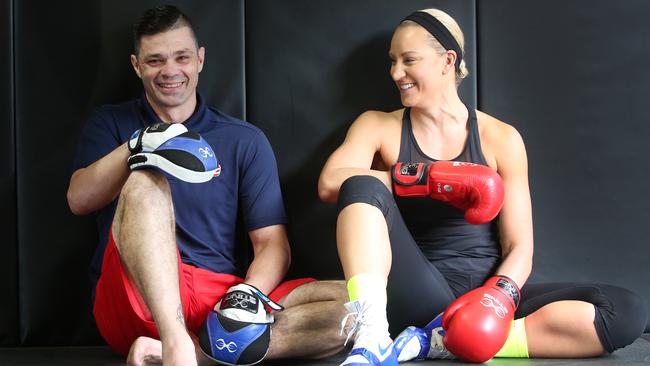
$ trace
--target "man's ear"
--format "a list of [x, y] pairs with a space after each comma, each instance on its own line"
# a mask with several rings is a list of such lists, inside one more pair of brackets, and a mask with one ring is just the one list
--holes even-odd
[[132, 54], [130, 56], [130, 60], [133, 68], [138, 77], [141, 78], [141, 74], [139, 68], [139, 63], [136, 55]]
[[199, 64], [198, 71], [201, 72], [204, 64], [205, 54], [205, 48], [203, 47], [199, 47], [198, 52], [198, 60]]

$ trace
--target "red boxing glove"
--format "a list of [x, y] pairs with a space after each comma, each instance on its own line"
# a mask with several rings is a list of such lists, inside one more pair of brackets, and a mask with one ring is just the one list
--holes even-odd
[[445, 311], [441, 322], [446, 333], [442, 341], [448, 350], [463, 361], [481, 363], [490, 359], [502, 348], [509, 334], [515, 311], [518, 305], [520, 295], [518, 286], [510, 278], [503, 276], [495, 276], [488, 279], [484, 285], [458, 297]]
[[465, 210], [465, 219], [472, 224], [483, 224], [495, 218], [503, 205], [504, 191], [503, 183], [498, 173], [486, 166], [472, 163], [449, 161], [442, 161], [429, 164], [423, 163], [396, 163], [391, 170], [394, 193], [398, 196], [429, 196], [434, 199], [447, 202], [455, 207]]

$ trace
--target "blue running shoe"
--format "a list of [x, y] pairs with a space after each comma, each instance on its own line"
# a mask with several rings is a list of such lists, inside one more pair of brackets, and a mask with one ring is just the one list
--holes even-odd
[[442, 326], [442, 317], [443, 313], [441, 313], [423, 328], [419, 328], [411, 326], [402, 331], [395, 340], [394, 347], [399, 362], [404, 362], [412, 360], [437, 359], [455, 359], [456, 357], [446, 349], [443, 343], [443, 339], [445, 332]]
[[380, 341], [370, 336], [361, 336], [355, 341], [355, 345], [348, 355], [344, 362], [339, 365], [342, 366], [397, 366], [398, 364], [397, 356], [393, 349], [393, 345], [390, 340], [386, 343]]
[[374, 311], [369, 311], [369, 305], [359, 301], [355, 301], [344, 304], [350, 313], [343, 319], [342, 326], [342, 334], [349, 316], [355, 316], [354, 322], [351, 329], [348, 333], [346, 341], [354, 334], [354, 346], [346, 358], [339, 366], [398, 366], [397, 356], [393, 348], [393, 343], [387, 330], [387, 320], [373, 319], [371, 315]]

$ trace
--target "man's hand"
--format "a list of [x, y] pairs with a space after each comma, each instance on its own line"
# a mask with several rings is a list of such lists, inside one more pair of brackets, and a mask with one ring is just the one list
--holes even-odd
[[205, 183], [214, 177], [218, 169], [217, 159], [212, 148], [198, 133], [188, 130], [181, 124], [171, 124], [159, 123], [135, 131], [127, 144], [132, 154], [127, 161], [131, 170], [150, 168], [155, 168], [167, 173], [181, 180], [193, 183]]
[[199, 331], [199, 342], [201, 349], [206, 356], [217, 362], [232, 365], [252, 365], [262, 361], [268, 350], [271, 331], [270, 325], [274, 320], [273, 315], [266, 311], [266, 306], [276, 311], [283, 310], [282, 306], [274, 302], [256, 288], [250, 285], [243, 283], [230, 288], [221, 300], [215, 306], [215, 310], [209, 313], [206, 320]]
[[128, 142], [128, 147], [132, 155], [144, 152], [145, 153], [154, 151], [161, 145], [170, 139], [188, 132], [187, 128], [183, 125], [179, 123], [157, 123], [134, 131]]

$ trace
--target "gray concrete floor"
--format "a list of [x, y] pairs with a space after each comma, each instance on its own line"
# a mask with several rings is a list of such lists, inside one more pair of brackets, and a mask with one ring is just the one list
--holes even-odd
[[[60, 365], [75, 366], [124, 366], [124, 358], [113, 353], [106, 347], [57, 347], [39, 348], [23, 347], [21, 348], [0, 348], [0, 366], [56, 366]], [[645, 334], [630, 345], [606, 357], [587, 359], [495, 359], [488, 361], [485, 365], [494, 366], [559, 366], [576, 365], [581, 366], [650, 365], [650, 334]], [[302, 361], [298, 360], [286, 361], [264, 362], [259, 365], [297, 365], [314, 366], [337, 365], [344, 359], [345, 353], [325, 360], [315, 361]], [[416, 365], [420, 366], [431, 365], [441, 366], [450, 365], [456, 366], [467, 365], [458, 361], [434, 360], [430, 361], [404, 363], [404, 365]]]

